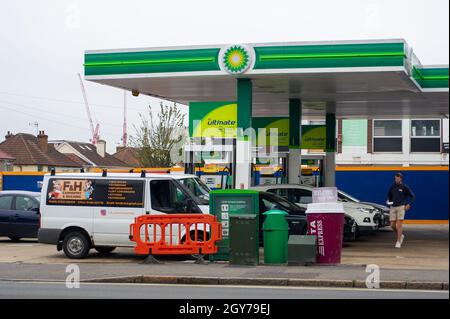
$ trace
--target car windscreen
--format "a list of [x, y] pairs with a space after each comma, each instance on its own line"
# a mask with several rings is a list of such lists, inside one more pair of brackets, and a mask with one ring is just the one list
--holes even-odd
[[208, 186], [202, 182], [199, 178], [193, 177], [187, 177], [189, 178], [184, 178], [179, 180], [179, 182], [183, 184], [195, 198], [200, 205], [208, 205], [209, 203], [209, 194], [210, 190]]
[[260, 193], [261, 197], [266, 200], [269, 201], [277, 206], [278, 206], [278, 208], [287, 212], [290, 213], [304, 211], [300, 207], [289, 201], [277, 195], [270, 193]]
[[33, 197], [40, 203], [41, 198], [40, 195], [38, 195]]
[[346, 199], [347, 201], [354, 202], [359, 202], [361, 201], [352, 196], [347, 193], [346, 193], [343, 191], [339, 190], [338, 193], [338, 197], [341, 199]]

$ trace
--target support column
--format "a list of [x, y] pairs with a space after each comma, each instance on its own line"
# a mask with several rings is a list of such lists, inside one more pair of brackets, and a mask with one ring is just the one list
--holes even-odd
[[[252, 157], [251, 146], [251, 142], [247, 136], [238, 133], [236, 141], [236, 146], [235, 167], [234, 174], [235, 188], [241, 188], [246, 189], [251, 186], [251, 163]], [[252, 127], [252, 83], [250, 79], [237, 79], [237, 127], [243, 133], [248, 129]]]
[[289, 99], [289, 137], [290, 135], [289, 144], [288, 173], [288, 184], [300, 184], [300, 174], [301, 152], [300, 146], [301, 132], [301, 120], [302, 114], [301, 99]]
[[326, 118], [326, 146], [325, 153], [326, 151], [325, 164], [325, 168], [324, 177], [325, 181], [324, 186], [328, 187], [332, 187], [336, 186], [336, 181], [335, 175], [336, 169], [335, 165], [336, 139], [336, 118], [335, 113], [328, 113], [327, 111]]

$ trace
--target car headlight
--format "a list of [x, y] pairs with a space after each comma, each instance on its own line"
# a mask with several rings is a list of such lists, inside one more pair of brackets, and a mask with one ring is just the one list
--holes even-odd
[[363, 213], [371, 213], [371, 209], [370, 211], [369, 209], [360, 207], [361, 208], [358, 208], [359, 211]]
[[371, 221], [370, 217], [365, 217], [363, 220], [363, 222], [367, 223], [371, 223]]

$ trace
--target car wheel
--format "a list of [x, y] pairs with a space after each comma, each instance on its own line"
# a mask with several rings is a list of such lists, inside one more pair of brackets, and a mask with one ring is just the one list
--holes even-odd
[[15, 237], [11, 236], [9, 237], [11, 241], [16, 242], [20, 241], [21, 238], [19, 237]]
[[105, 254], [110, 253], [116, 249], [116, 247], [112, 246], [97, 246], [93, 248], [95, 249], [95, 250], [101, 254]]
[[80, 259], [84, 258], [88, 255], [90, 248], [90, 241], [84, 233], [77, 231], [68, 233], [64, 238], [63, 243], [63, 250], [65, 254], [68, 258], [75, 259]]

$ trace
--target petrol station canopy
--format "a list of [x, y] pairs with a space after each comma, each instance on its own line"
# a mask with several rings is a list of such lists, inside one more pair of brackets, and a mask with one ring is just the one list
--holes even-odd
[[404, 39], [361, 41], [307, 42], [248, 44], [102, 50], [85, 51], [85, 78], [90, 81], [169, 100], [183, 104], [205, 101], [235, 101], [237, 97], [236, 79], [250, 79], [252, 84], [252, 117], [289, 116], [289, 99], [300, 99], [302, 103], [302, 116], [307, 119], [322, 118], [327, 108], [332, 106], [337, 118], [365, 118], [369, 117], [400, 118], [420, 117], [425, 118], [448, 116], [449, 76], [448, 65], [422, 65]]

